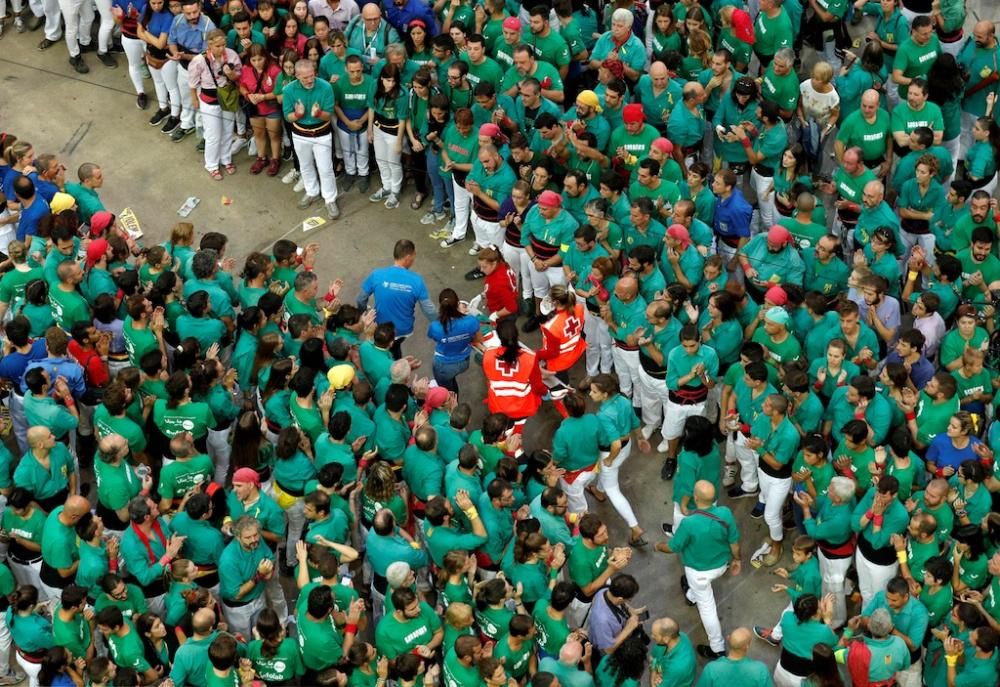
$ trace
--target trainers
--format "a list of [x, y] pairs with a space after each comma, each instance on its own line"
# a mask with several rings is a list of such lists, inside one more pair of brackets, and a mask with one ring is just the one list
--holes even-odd
[[43, 38], [38, 45], [38, 50], [44, 51], [55, 45], [57, 41], [54, 41], [47, 38]]
[[464, 239], [450, 238], [441, 241], [439, 245], [443, 248], [449, 248], [461, 242]]
[[292, 168], [282, 177], [281, 182], [284, 184], [289, 184], [293, 183], [299, 179], [299, 172], [293, 168]]
[[363, 195], [367, 193], [370, 187], [370, 180], [367, 174], [358, 175], [358, 180], [357, 184], [359, 193]]
[[451, 236], [451, 230], [445, 229], [439, 229], [430, 233], [429, 237], [435, 240], [441, 240], [446, 239]]
[[723, 487], [732, 487], [735, 483], [738, 472], [738, 468], [737, 463], [733, 462], [734, 463], [725, 463], [723, 475], [721, 483]]
[[659, 453], [666, 453], [669, 448], [669, 441], [665, 438], [657, 445], [656, 450]]
[[299, 201], [298, 200], [297, 207], [300, 209], [306, 209], [319, 199], [319, 195], [311, 196], [305, 193]]
[[162, 124], [165, 119], [169, 118], [169, 109], [160, 110], [158, 109], [153, 115], [148, 122], [150, 126], [158, 126]]
[[336, 201], [332, 201], [334, 202], [327, 203], [326, 206], [328, 213], [328, 218], [331, 220], [336, 220], [340, 218], [341, 213], [338, 205]]
[[665, 522], [661, 524], [661, 530], [666, 537], [672, 538], [674, 534], [674, 528], [672, 523]]
[[432, 211], [428, 211], [419, 220], [422, 225], [430, 225], [435, 223], [436, 219], [436, 214]]
[[765, 509], [765, 504], [758, 501], [755, 505], [750, 514], [750, 517], [754, 519], [760, 519], [763, 517]]
[[267, 158], [257, 157], [255, 161], [251, 166], [249, 171], [251, 175], [256, 175], [261, 173], [265, 168], [268, 164]]
[[744, 490], [742, 486], [737, 486], [727, 491], [727, 495], [732, 499], [755, 497], [759, 494], [759, 488], [751, 491]]
[[468, 255], [472, 256], [476, 256], [480, 253], [481, 248], [478, 243], [474, 243], [472, 247], [468, 251]]
[[434, 213], [434, 220], [438, 222], [443, 221], [449, 217], [449, 212], [443, 210]]
[[200, 139], [196, 146], [196, 150], [199, 152], [204, 152], [205, 150], [206, 145], [206, 141], [203, 137], [202, 139]]
[[115, 57], [108, 52], [102, 53], [98, 52], [97, 56], [99, 60], [105, 67], [110, 68], [118, 68], [118, 63]]
[[168, 135], [173, 133], [180, 125], [180, 119], [172, 116], [168, 116], [164, 122], [161, 132]]
[[282, 160], [286, 162], [292, 160], [294, 156], [294, 152], [293, 147], [290, 145], [284, 147], [282, 153]]
[[763, 565], [765, 557], [770, 554], [771, 548], [769, 543], [765, 542], [753, 553], [750, 559], [750, 563], [753, 568], [758, 569]]
[[79, 56], [69, 58], [69, 62], [73, 67], [77, 73], [82, 74], [86, 74], [90, 72], [89, 68], [81, 56], [77, 55]]
[[296, 193], [303, 192], [305, 184], [304, 179], [301, 178], [300, 174], [293, 188], [293, 192]]
[[398, 196], [393, 193], [389, 193], [386, 199], [384, 204], [386, 208], [390, 209], [394, 209], [398, 207], [399, 203]]
[[380, 188], [379, 190], [369, 196], [369, 201], [374, 203], [381, 202], [387, 199], [390, 194], [388, 190], [384, 188]]
[[661, 469], [661, 479], [664, 481], [668, 481], [672, 480], [676, 473], [677, 467], [677, 460], [669, 458], [665, 460], [665, 461]]
[[470, 281], [475, 281], [481, 279], [486, 275], [477, 267], [467, 272], [464, 276], [465, 280]]
[[175, 142], [179, 142], [189, 135], [194, 132], [194, 127], [186, 128], [179, 126], [175, 128], [171, 134], [171, 140]]
[[24, 33], [27, 29], [24, 20], [20, 16], [16, 17], [14, 22], [15, 30], [19, 33]]
[[146, 110], [148, 106], [148, 98], [145, 93], [141, 93], [137, 95], [136, 101], [136, 105], [138, 109], [142, 110]]
[[24, 677], [26, 676], [15, 673], [11, 673], [0, 678], [0, 686], [16, 685], [26, 678]]
[[346, 192], [351, 190], [357, 181], [356, 175], [344, 174], [338, 182], [338, 190], [341, 192]]
[[777, 647], [780, 643], [780, 641], [772, 637], [772, 629], [754, 625], [753, 630], [755, 636], [764, 641], [773, 647]]
[[236, 155], [241, 149], [247, 145], [247, 140], [238, 136], [233, 139], [231, 146], [231, 155]]
[[97, 52], [97, 46], [93, 41], [85, 45], [80, 44], [80, 49], [82, 53]]
[[652, 435], [656, 432], [657, 428], [655, 425], [644, 425], [641, 429], [641, 434], [644, 440], [649, 440]]

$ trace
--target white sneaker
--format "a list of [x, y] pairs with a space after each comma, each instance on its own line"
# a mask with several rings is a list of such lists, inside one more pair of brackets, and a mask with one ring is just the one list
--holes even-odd
[[657, 452], [662, 453], [666, 453], [669, 447], [669, 442], [667, 439], [663, 439], [657, 446]]
[[299, 179], [300, 175], [298, 171], [292, 167], [281, 179], [282, 184], [289, 184], [293, 183]]
[[247, 145], [247, 140], [240, 137], [236, 136], [233, 141], [231, 147], [231, 155], [236, 155], [237, 152]]
[[389, 193], [386, 199], [384, 204], [386, 208], [390, 209], [394, 209], [398, 207], [399, 203], [398, 196], [392, 193]]
[[293, 188], [293, 192], [296, 193], [303, 191], [304, 187], [304, 180], [300, 177], [299, 177]]
[[654, 434], [657, 429], [657, 427], [653, 425], [646, 425], [642, 427], [641, 432], [643, 439], [648, 440]]
[[436, 218], [434, 211], [428, 211], [423, 215], [419, 221], [423, 225], [430, 225], [434, 223]]
[[724, 467], [723, 477], [721, 483], [723, 487], [730, 487], [734, 485], [736, 481], [736, 477], [738, 473], [738, 467], [736, 462], [730, 463], [727, 462]]
[[18, 33], [22, 33], [26, 31], [26, 26], [22, 18], [19, 16], [15, 18], [14, 24], [15, 28]]
[[473, 256], [477, 256], [481, 250], [479, 244], [474, 243], [472, 247], [468, 251], [468, 255]]
[[771, 547], [769, 543], [765, 542], [751, 555], [751, 561], [761, 559], [765, 556], [771, 552]]

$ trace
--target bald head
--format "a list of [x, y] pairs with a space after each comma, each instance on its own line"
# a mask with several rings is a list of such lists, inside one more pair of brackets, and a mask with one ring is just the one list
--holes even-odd
[[981, 20], [974, 25], [973, 32], [973, 36], [977, 47], [984, 48], [990, 48], [995, 47], [996, 43], [995, 38], [995, 26], [994, 22], [987, 20]]
[[861, 98], [861, 102], [866, 104], [870, 104], [876, 106], [880, 103], [880, 94], [875, 89], [869, 89], [864, 91]]
[[665, 616], [654, 621], [651, 628], [651, 633], [654, 640], [662, 643], [673, 639], [678, 636], [679, 630], [677, 622], [673, 619]]
[[663, 62], [657, 61], [650, 66], [649, 72], [650, 78], [665, 78], [669, 76], [669, 73], [667, 68]]
[[81, 496], [70, 496], [67, 500], [64, 506], [64, 512], [66, 512], [73, 516], [79, 517], [91, 510], [91, 505], [87, 499]]
[[32, 449], [37, 448], [45, 443], [48, 439], [51, 432], [46, 426], [35, 426], [28, 429], [26, 437], [29, 445]]
[[753, 638], [752, 632], [747, 627], [741, 627], [734, 630], [728, 637], [728, 643], [732, 652], [736, 653], [745, 654], [748, 650]]
[[581, 661], [583, 651], [582, 644], [578, 641], [567, 641], [560, 650], [559, 659], [564, 665], [575, 666]]
[[617, 283], [614, 290], [615, 294], [620, 300], [628, 302], [634, 299], [638, 292], [638, 282], [633, 276], [623, 276]]
[[694, 489], [694, 497], [696, 502], [700, 508], [707, 507], [714, 503], [716, 496], [716, 491], [714, 485], [710, 482], [706, 480], [700, 480], [696, 482]]
[[192, 615], [192, 628], [196, 634], [204, 635], [210, 633], [215, 624], [215, 614], [213, 610], [209, 608], [200, 608]]

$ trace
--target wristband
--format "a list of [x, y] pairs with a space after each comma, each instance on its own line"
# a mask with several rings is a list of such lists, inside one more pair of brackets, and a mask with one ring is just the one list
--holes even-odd
[[900, 564], [905, 564], [908, 559], [907, 554], [905, 550], [897, 551], [897, 559]]
[[905, 414], [905, 418], [907, 422], [916, 420], [916, 414], [914, 411], [910, 411], [906, 413]]
[[109, 560], [109, 570], [112, 572], [116, 572], [118, 569], [118, 561], [117, 556], [114, 558]]
[[883, 524], [884, 520], [884, 516], [882, 515], [875, 515], [872, 521], [875, 526], [880, 528]]
[[356, 634], [359, 626], [355, 623], [348, 623], [345, 627], [345, 634], [351, 633]]
[[957, 665], [958, 657], [957, 655], [947, 655], [946, 653], [945, 657], [946, 663], [948, 667], [954, 667]]
[[842, 635], [844, 639], [848, 639], [852, 638], [854, 635], [854, 631], [848, 628], [844, 630], [843, 635]]
[[936, 478], [943, 478], [945, 477], [943, 468], [937, 468], [934, 473]]
[[752, 148], [752, 145], [749, 139], [750, 138], [745, 138], [741, 140], [741, 144], [744, 148], [748, 150]]
[[907, 275], [909, 281], [914, 281], [918, 279], [920, 273], [919, 272], [914, 270], [910, 270]]
[[873, 510], [869, 509], [865, 514], [864, 517], [870, 521], [874, 520], [875, 514], [874, 516]]
[[463, 511], [468, 519], [471, 521], [477, 519], [479, 516], [477, 509], [473, 506], [468, 509]]
[[560, 572], [559, 568], [554, 568], [549, 570], [549, 578], [553, 580], [557, 578]]
[[170, 555], [164, 554], [159, 560], [158, 562], [161, 567], [165, 567], [170, 564], [171, 559]]
[[955, 510], [955, 515], [960, 518], [965, 518], [968, 514], [968, 513], [965, 509]]
[[331, 303], [335, 300], [336, 296], [331, 292], [327, 292], [324, 296], [324, 300], [329, 303]]
[[421, 549], [421, 545], [417, 542], [413, 541], [414, 542], [410, 542], [410, 547], [416, 550], [420, 550]]

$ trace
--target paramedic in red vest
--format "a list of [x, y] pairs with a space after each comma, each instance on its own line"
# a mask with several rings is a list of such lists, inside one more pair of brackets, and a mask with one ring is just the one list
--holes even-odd
[[515, 431], [521, 432], [525, 421], [536, 412], [547, 390], [543, 382], [537, 356], [533, 351], [521, 348], [515, 320], [508, 319], [498, 322], [497, 333], [500, 343], [499, 348], [488, 350], [484, 355], [483, 364], [487, 385], [487, 403], [490, 413], [503, 413], [515, 421]]
[[584, 305], [576, 299], [575, 292], [563, 285], [556, 285], [551, 288], [549, 295], [554, 308], [550, 317], [542, 326], [543, 342], [542, 349], [537, 352], [537, 356], [544, 364], [546, 370], [553, 373], [564, 383], [569, 383], [568, 370], [573, 367], [586, 350], [586, 343], [582, 336], [584, 320], [586, 316]]

